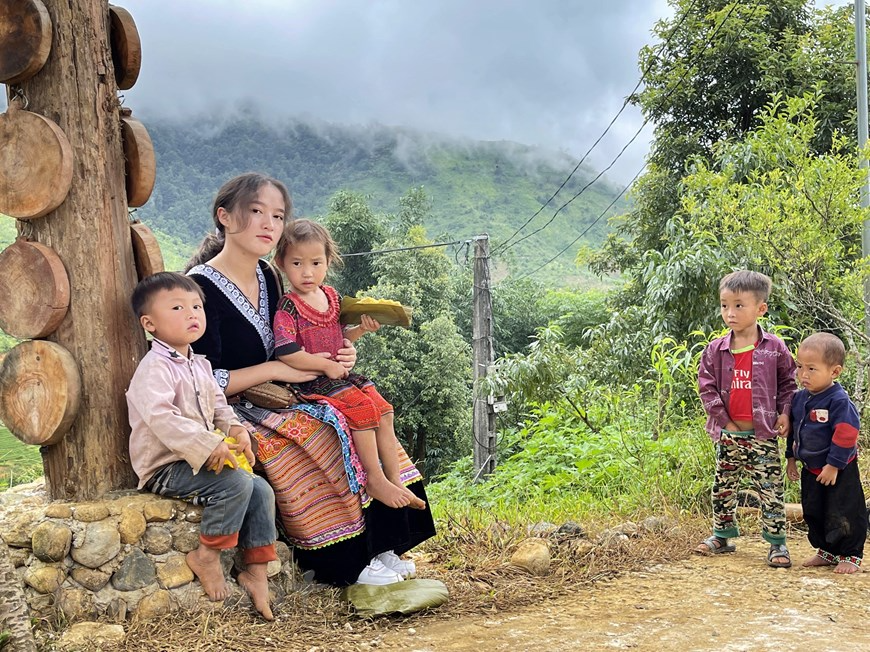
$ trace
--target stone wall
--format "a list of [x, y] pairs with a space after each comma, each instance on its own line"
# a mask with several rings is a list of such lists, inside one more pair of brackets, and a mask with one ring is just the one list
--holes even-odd
[[[39, 617], [62, 617], [71, 622], [106, 616], [121, 621], [135, 614], [142, 618], [149, 618], [176, 610], [191, 610], [208, 600], [185, 560], [185, 554], [198, 546], [201, 509], [185, 502], [134, 491], [115, 492], [98, 501], [86, 503], [50, 502], [41, 481], [17, 487], [0, 494], [0, 532], [23, 586], [32, 615]], [[270, 589], [277, 594], [282, 594], [293, 587], [294, 577], [290, 551], [286, 545], [278, 542], [279, 560], [269, 563]], [[222, 560], [226, 574], [239, 562], [234, 551], [224, 551]], [[234, 582], [230, 580], [235, 595], [247, 599]]]

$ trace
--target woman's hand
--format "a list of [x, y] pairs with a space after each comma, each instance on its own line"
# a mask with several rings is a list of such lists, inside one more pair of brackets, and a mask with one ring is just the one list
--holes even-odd
[[356, 349], [351, 341], [346, 338], [343, 341], [344, 347], [338, 350], [336, 358], [337, 362], [341, 363], [348, 371], [352, 370], [357, 358], [357, 353]]
[[295, 369], [280, 361], [277, 360], [266, 363], [272, 365], [273, 374], [271, 380], [293, 383], [302, 383], [311, 381], [321, 375], [318, 371], [303, 371]]
[[329, 361], [326, 366], [325, 373], [330, 379], [337, 380], [346, 378], [349, 372], [345, 367], [345, 366], [338, 362]]

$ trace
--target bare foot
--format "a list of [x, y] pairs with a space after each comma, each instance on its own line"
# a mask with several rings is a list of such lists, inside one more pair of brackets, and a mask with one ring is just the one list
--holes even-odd
[[199, 580], [204, 590], [211, 601], [222, 601], [230, 595], [230, 589], [226, 582], [220, 562], [220, 552], [201, 545], [197, 549], [188, 553], [186, 559], [188, 565]]
[[818, 555], [814, 555], [806, 559], [802, 564], [803, 567], [818, 567], [829, 566], [834, 565], [834, 563], [823, 558]]
[[399, 488], [408, 499], [407, 506], [414, 509], [423, 510], [426, 508], [426, 503], [421, 499], [402, 483], [400, 477], [392, 477], [387, 474], [387, 480], [394, 485]]
[[255, 608], [265, 621], [273, 621], [274, 617], [270, 605], [270, 600], [268, 584], [268, 578], [266, 572], [266, 563], [249, 564], [247, 570], [240, 572], [237, 578], [239, 585], [243, 587], [250, 597]]
[[383, 475], [377, 476], [370, 474], [368, 480], [365, 490], [372, 498], [376, 499], [390, 507], [397, 508], [405, 507], [409, 505], [411, 501], [408, 495], [403, 489], [398, 487], [392, 483]]
[[851, 574], [855, 573], [859, 571], [859, 567], [854, 564], [854, 563], [846, 561], [840, 561], [837, 565], [833, 572], [837, 574]]
[[414, 509], [420, 510], [424, 510], [427, 504], [409, 489], [407, 487], [401, 486], [401, 488], [407, 494], [410, 499], [408, 506]]

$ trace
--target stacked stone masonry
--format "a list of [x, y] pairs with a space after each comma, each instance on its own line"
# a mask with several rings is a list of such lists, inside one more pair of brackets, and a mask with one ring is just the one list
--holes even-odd
[[[63, 617], [68, 623], [104, 617], [122, 621], [134, 615], [147, 619], [178, 610], [192, 610], [209, 602], [186, 562], [185, 555], [199, 545], [200, 508], [181, 501], [133, 491], [115, 492], [98, 501], [87, 503], [50, 502], [42, 482], [19, 486], [0, 494], [0, 532], [23, 586], [31, 614], [36, 617]], [[294, 572], [289, 547], [278, 542], [279, 560], [269, 563], [270, 588], [274, 594], [281, 595], [294, 588]], [[225, 551], [222, 560], [227, 577], [232, 577], [232, 568], [241, 562], [234, 551]], [[231, 580], [235, 597], [245, 601], [244, 592]]]

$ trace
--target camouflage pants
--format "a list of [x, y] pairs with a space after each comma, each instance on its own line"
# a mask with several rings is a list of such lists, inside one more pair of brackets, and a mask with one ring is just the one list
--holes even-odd
[[747, 474], [760, 499], [763, 538], [771, 544], [785, 543], [786, 525], [783, 502], [782, 466], [777, 439], [761, 440], [756, 438], [752, 432], [731, 432], [723, 430], [716, 448], [716, 469], [712, 494], [712, 501], [714, 516], [713, 534], [724, 538], [737, 537], [739, 533], [735, 518], [739, 483], [742, 476]]

